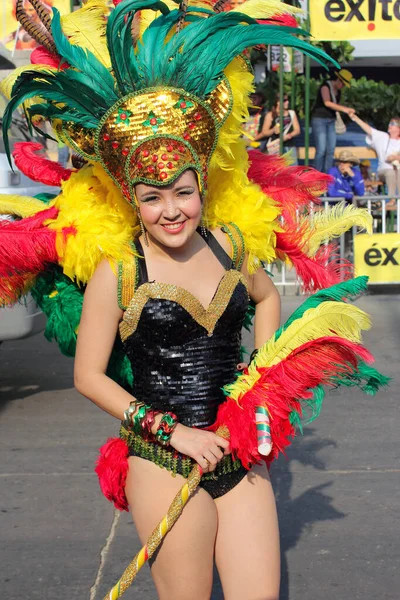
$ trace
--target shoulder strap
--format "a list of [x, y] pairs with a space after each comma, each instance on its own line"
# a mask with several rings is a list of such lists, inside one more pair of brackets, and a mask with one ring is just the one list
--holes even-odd
[[203, 235], [200, 227], [200, 234], [206, 242], [210, 249], [219, 261], [226, 271], [230, 270], [234, 267], [232, 259], [212, 233], [211, 231], [207, 230], [206, 236]]
[[231, 222], [229, 223], [220, 223], [221, 230], [228, 235], [232, 246], [232, 261], [234, 269], [240, 270], [242, 266], [244, 260], [245, 254], [245, 245], [243, 236], [238, 226], [235, 223]]
[[138, 256], [135, 254], [130, 261], [118, 261], [118, 306], [124, 311], [128, 308], [138, 284], [139, 278], [139, 269]]

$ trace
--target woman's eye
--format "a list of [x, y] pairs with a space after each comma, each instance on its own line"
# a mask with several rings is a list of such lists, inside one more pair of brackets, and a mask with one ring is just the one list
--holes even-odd
[[160, 199], [156, 196], [149, 196], [140, 200], [145, 203], [158, 201]]
[[188, 196], [192, 194], [194, 190], [190, 189], [186, 189], [188, 190], [181, 190], [178, 195], [181, 196]]

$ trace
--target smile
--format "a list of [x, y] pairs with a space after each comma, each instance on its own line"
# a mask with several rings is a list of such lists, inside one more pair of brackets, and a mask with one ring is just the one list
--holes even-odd
[[180, 232], [184, 228], [186, 221], [182, 221], [184, 222], [180, 222], [168, 224], [162, 224], [163, 229], [169, 233], [175, 234]]

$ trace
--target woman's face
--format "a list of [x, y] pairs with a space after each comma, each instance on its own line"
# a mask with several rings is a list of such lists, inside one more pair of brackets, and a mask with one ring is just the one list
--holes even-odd
[[393, 119], [389, 122], [388, 129], [389, 136], [396, 139], [400, 138], [400, 128], [399, 123], [397, 119]]
[[150, 237], [160, 244], [172, 248], [180, 248], [190, 239], [199, 225], [201, 218], [202, 204], [196, 174], [191, 170], [187, 170], [170, 185], [159, 187], [143, 184], [139, 184], [134, 188], [143, 224]]

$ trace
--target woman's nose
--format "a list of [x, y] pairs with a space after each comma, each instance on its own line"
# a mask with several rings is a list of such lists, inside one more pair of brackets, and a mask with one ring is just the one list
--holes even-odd
[[180, 214], [180, 210], [178, 204], [172, 199], [168, 199], [165, 206], [164, 211], [166, 217], [172, 220]]

